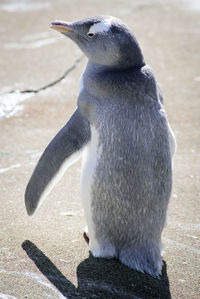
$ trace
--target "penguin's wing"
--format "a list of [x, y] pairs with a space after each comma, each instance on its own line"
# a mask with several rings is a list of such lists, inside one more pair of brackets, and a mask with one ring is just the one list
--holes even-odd
[[28, 215], [32, 215], [35, 211], [38, 206], [39, 202], [41, 203], [47, 196], [62, 176], [67, 168], [77, 161], [81, 154], [80, 152], [89, 141], [91, 136], [90, 129], [90, 125], [87, 119], [82, 116], [78, 108], [74, 113], [70, 119], [66, 124], [58, 133], [49, 144], [42, 155], [30, 179], [26, 188], [25, 195], [25, 202], [26, 208]]

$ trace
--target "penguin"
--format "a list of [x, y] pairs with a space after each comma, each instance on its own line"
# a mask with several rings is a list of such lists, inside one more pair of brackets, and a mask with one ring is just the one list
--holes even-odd
[[32, 215], [67, 169], [82, 156], [81, 187], [81, 194], [88, 231], [84, 236], [89, 243], [89, 248], [93, 256], [99, 258], [116, 258], [122, 263], [130, 268], [149, 274], [154, 277], [160, 277], [162, 266], [162, 248], [161, 237], [165, 224], [168, 205], [172, 187], [172, 160], [176, 147], [175, 137], [170, 127], [165, 110], [163, 106], [162, 93], [151, 68], [146, 64], [140, 47], [133, 33], [121, 20], [111, 16], [100, 15], [72, 22], [56, 21], [51, 23], [50, 27], [60, 32], [75, 42], [89, 60], [80, 80], [80, 90], [77, 102], [77, 108], [69, 120], [48, 145], [41, 157], [28, 183], [25, 193], [25, 204], [28, 215]]

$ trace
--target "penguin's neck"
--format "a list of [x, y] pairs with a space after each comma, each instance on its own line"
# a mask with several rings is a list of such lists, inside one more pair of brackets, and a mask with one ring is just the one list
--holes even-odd
[[[87, 68], [89, 68], [93, 70], [94, 71], [99, 72], [107, 70], [108, 71], [124, 71], [132, 69], [139, 69], [146, 65], [144, 58], [141, 51], [139, 47], [137, 48], [137, 52], [135, 48], [134, 51], [130, 47], [130, 49], [123, 51], [123, 55], [119, 60], [112, 64], [108, 65], [100, 64], [96, 62], [89, 59], [88, 61]], [[133, 54], [134, 52], [134, 56]]]
[[92, 73], [96, 73], [108, 71], [124, 71], [132, 69], [132, 70], [136, 69], [135, 70], [141, 69], [145, 64], [144, 60], [143, 60], [139, 63], [138, 64], [132, 63], [125, 65], [102, 65], [94, 62], [90, 60], [89, 59], [86, 67], [86, 71], [92, 71]]

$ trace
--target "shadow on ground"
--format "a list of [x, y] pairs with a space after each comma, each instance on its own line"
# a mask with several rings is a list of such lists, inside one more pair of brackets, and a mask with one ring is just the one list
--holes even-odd
[[155, 279], [150, 276], [133, 270], [126, 267], [116, 260], [94, 259], [91, 254], [88, 258], [81, 262], [77, 268], [77, 273], [78, 287], [76, 288], [59, 270], [42, 251], [35, 246], [31, 241], [27, 240], [23, 242], [22, 247], [26, 252], [29, 257], [43, 274], [65, 297], [70, 299], [75, 298], [133, 298], [164, 299], [171, 298], [167, 273], [166, 265], [165, 261], [163, 264], [162, 275], [160, 279]]

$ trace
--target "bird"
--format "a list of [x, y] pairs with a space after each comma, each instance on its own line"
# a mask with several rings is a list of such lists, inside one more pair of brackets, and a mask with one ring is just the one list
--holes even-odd
[[76, 109], [68, 121], [47, 146], [37, 164], [27, 185], [25, 193], [25, 204], [28, 215], [32, 215], [40, 205], [67, 169], [81, 157], [82, 161], [81, 178], [81, 195], [87, 226], [85, 237], [88, 241], [90, 251], [95, 258], [116, 258], [123, 264], [130, 268], [159, 278], [162, 270], [162, 233], [166, 223], [167, 210], [172, 188], [172, 162], [176, 147], [175, 136], [169, 124], [166, 112], [164, 108], [162, 92], [157, 82], [152, 69], [145, 61], [139, 44], [135, 36], [126, 24], [114, 17], [105, 15], [99, 15], [71, 22], [54, 21], [50, 24], [51, 28], [61, 33], [73, 41], [78, 46], [88, 59], [86, 67], [80, 79], [80, 87]]

